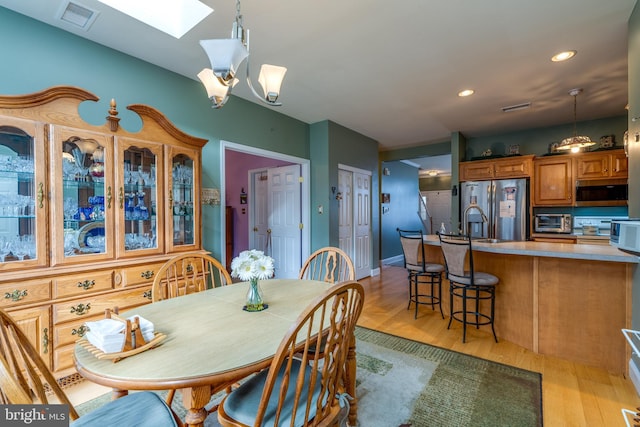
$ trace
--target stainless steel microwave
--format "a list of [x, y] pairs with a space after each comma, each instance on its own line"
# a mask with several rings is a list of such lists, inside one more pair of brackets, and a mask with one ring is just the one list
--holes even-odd
[[573, 225], [572, 214], [549, 213], [551, 214], [536, 214], [534, 220], [534, 231], [537, 233], [562, 233], [571, 234]]
[[628, 188], [627, 179], [606, 179], [602, 180], [580, 180], [576, 181], [576, 191], [575, 206], [626, 206], [628, 198]]

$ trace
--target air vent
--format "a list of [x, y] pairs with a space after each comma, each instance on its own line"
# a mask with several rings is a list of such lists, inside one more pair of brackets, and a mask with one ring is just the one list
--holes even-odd
[[530, 108], [531, 104], [531, 102], [526, 102], [528, 103], [524, 103], [510, 106], [504, 107], [501, 108], [503, 112], [511, 112]]
[[72, 25], [85, 31], [89, 29], [97, 17], [99, 12], [78, 3], [69, 1], [69, 2], [63, 4], [58, 15], [58, 19]]

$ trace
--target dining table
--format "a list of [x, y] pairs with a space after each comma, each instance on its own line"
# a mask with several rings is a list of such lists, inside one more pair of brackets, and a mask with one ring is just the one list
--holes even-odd
[[[319, 281], [296, 279], [271, 279], [258, 281], [268, 308], [257, 313], [243, 310], [249, 282], [242, 282], [152, 303], [118, 314], [124, 318], [138, 316], [153, 323], [154, 331], [166, 336], [156, 347], [116, 361], [98, 358], [78, 340], [74, 349], [74, 359], [77, 372], [90, 381], [113, 389], [115, 399], [131, 390], [181, 390], [182, 402], [187, 412], [183, 421], [187, 426], [202, 426], [208, 414], [206, 407], [214, 393], [224, 388], [225, 384], [233, 383], [269, 366], [281, 341], [298, 317], [311, 302], [326, 291], [332, 284]], [[355, 392], [355, 337], [351, 336], [344, 379], [346, 392], [354, 399], [350, 402], [349, 425], [356, 425], [357, 403]]]

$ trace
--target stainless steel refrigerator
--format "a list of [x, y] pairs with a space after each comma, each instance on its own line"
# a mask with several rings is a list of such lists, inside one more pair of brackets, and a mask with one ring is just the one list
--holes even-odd
[[474, 238], [484, 238], [517, 241], [529, 240], [529, 184], [528, 179], [507, 179], [501, 180], [465, 182], [461, 183], [461, 215], [462, 231]]

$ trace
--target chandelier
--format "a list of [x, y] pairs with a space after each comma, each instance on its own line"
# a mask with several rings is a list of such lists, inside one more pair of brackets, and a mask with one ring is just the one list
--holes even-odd
[[577, 136], [577, 117], [576, 113], [577, 109], [577, 95], [583, 91], [580, 87], [575, 89], [571, 89], [568, 93], [574, 97], [574, 117], [573, 136], [568, 138], [563, 139], [560, 144], [557, 148], [557, 150], [571, 150], [571, 152], [578, 152], [582, 148], [594, 145], [596, 143], [592, 141], [588, 136]]
[[261, 68], [258, 80], [263, 89], [264, 95], [262, 96], [255, 90], [251, 81], [249, 62], [249, 30], [244, 29], [242, 16], [240, 12], [240, 1], [236, 0], [236, 17], [232, 27], [231, 38], [227, 39], [220, 39], [200, 40], [200, 44], [209, 58], [212, 68], [205, 68], [197, 75], [205, 87], [213, 108], [221, 108], [229, 98], [232, 89], [238, 82], [236, 74], [242, 62], [246, 59], [246, 79], [249, 87], [254, 96], [270, 106], [278, 106], [283, 105], [277, 101], [279, 96], [281, 84], [287, 69], [279, 66], [263, 64]]

